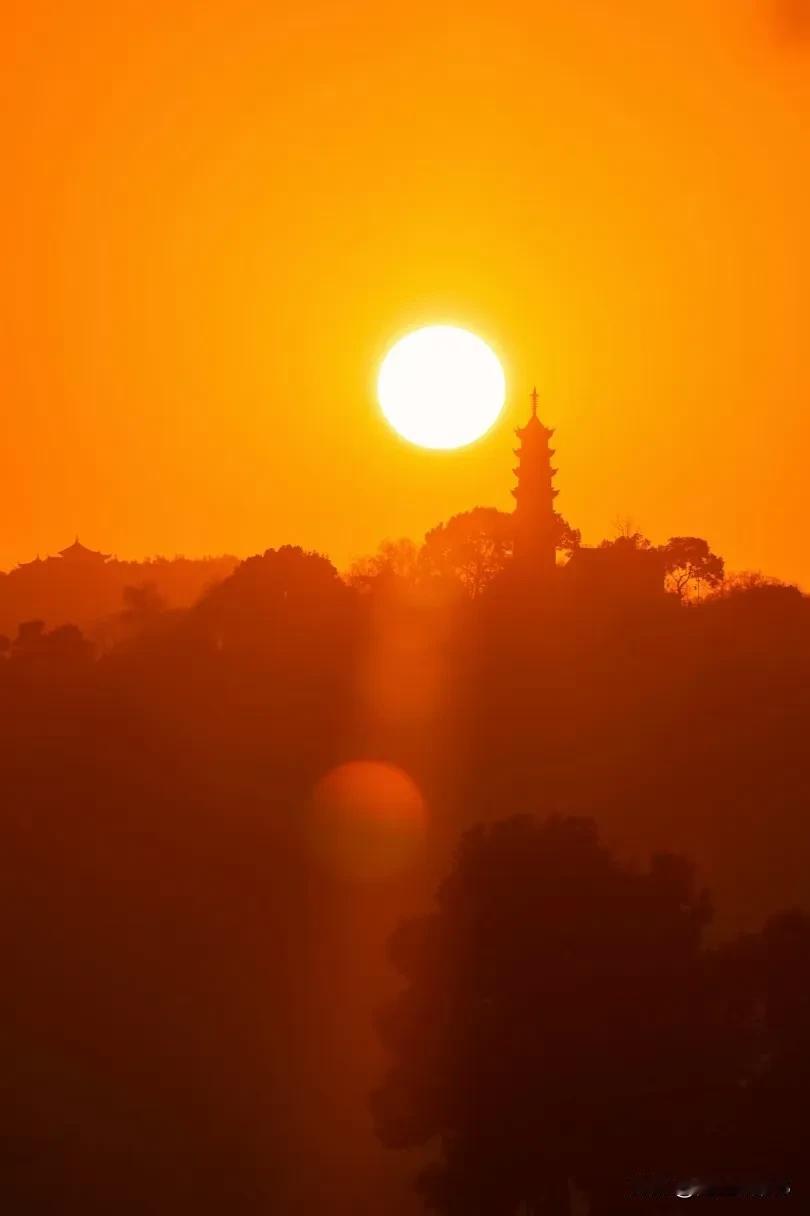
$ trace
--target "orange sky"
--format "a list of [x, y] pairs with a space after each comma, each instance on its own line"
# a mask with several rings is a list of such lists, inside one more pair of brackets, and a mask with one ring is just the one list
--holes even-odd
[[[87, 544], [120, 554], [250, 552], [289, 540], [326, 551], [341, 565], [385, 536], [412, 535], [475, 503], [510, 507], [512, 426], [524, 420], [535, 379], [546, 423], [557, 426], [559, 508], [594, 543], [628, 515], [656, 541], [678, 532], [704, 534], [733, 568], [761, 568], [810, 587], [810, 325], [810, 11], [804, 28], [800, 0], [547, 0], [395, 5], [326, 2], [16, 0], [6, 15], [0, 76], [4, 187], [0, 196], [3, 279], [0, 372], [5, 430], [0, 466], [0, 567], [63, 547], [77, 530]], [[390, 340], [411, 326], [438, 320], [470, 326], [495, 345], [507, 370], [510, 403], [488, 438], [461, 453], [425, 452], [398, 441], [379, 415], [373, 394], [375, 369]]]

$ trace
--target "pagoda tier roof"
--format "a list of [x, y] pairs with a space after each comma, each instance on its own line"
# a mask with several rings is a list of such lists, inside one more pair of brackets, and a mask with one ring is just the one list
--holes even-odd
[[546, 427], [536, 416], [532, 416], [523, 427], [515, 428], [515, 432], [521, 439], [535, 436], [549, 438], [554, 434], [555, 428]]
[[513, 472], [520, 482], [527, 484], [535, 484], [556, 476], [559, 470], [548, 463], [543, 464], [538, 467], [527, 467], [526, 463], [521, 463], [513, 468]]
[[518, 485], [509, 491], [516, 500], [524, 497], [527, 502], [538, 502], [542, 504], [546, 497], [550, 496], [552, 499], [558, 496], [559, 491], [552, 487], [544, 487], [542, 492], [530, 490], [525, 486]]

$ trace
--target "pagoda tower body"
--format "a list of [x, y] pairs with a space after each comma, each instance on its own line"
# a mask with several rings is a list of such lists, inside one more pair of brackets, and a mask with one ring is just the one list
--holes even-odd
[[553, 486], [553, 479], [557, 471], [550, 463], [555, 451], [549, 447], [553, 430], [544, 426], [537, 416], [537, 388], [531, 393], [532, 413], [527, 425], [515, 430], [521, 444], [514, 454], [518, 457], [518, 464], [513, 471], [517, 479], [517, 486], [511, 491], [517, 503], [514, 512], [515, 529], [514, 558], [517, 565], [527, 573], [551, 577], [556, 567], [556, 548], [558, 525], [554, 509], [554, 501], [558, 492]]

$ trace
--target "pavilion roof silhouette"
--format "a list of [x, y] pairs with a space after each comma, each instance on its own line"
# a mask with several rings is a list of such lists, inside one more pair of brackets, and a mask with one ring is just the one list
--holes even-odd
[[69, 561], [84, 561], [105, 562], [109, 559], [111, 555], [92, 550], [82, 544], [77, 535], [73, 543], [65, 548], [59, 551], [59, 556]]

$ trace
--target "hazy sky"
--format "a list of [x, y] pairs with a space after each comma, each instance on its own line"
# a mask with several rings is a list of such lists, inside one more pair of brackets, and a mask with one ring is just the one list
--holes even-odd
[[[475, 503], [511, 508], [513, 426], [524, 420], [536, 380], [544, 422], [556, 426], [559, 508], [594, 543], [628, 515], [656, 541], [681, 532], [705, 535], [733, 568], [760, 568], [810, 586], [810, 139], [810, 19], [801, 0], [537, 0], [526, 3], [275, 3], [229, 0], [98, 3], [28, 0], [11, 5], [0, 50], [5, 184], [2, 196], [2, 393], [5, 440], [0, 458], [0, 566], [63, 547], [78, 530], [85, 543], [120, 554], [254, 552], [288, 540], [326, 551], [340, 564], [387, 536], [413, 535]], [[471, 326], [495, 346], [506, 367], [510, 398], [502, 421], [483, 442], [461, 452], [427, 453], [397, 439], [376, 410], [375, 368], [391, 340], [409, 327], [439, 320]]]

